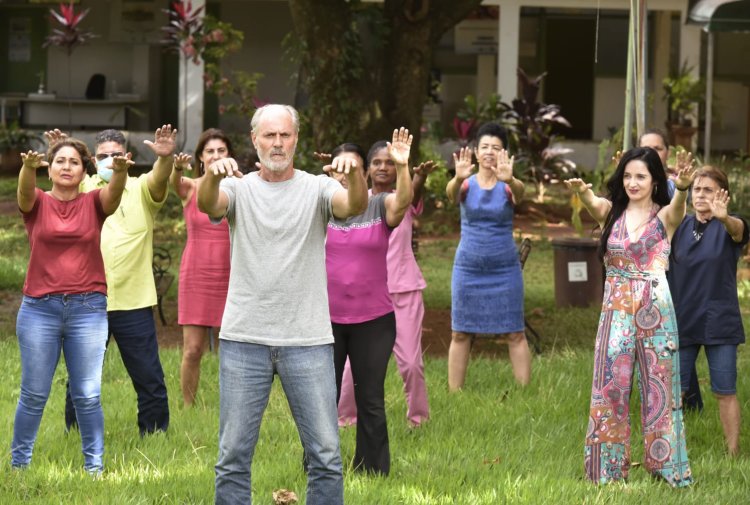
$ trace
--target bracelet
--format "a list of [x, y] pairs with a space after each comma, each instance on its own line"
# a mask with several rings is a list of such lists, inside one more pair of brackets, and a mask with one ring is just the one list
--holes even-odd
[[675, 189], [678, 191], [684, 192], [689, 190], [690, 188], [690, 186], [689, 186], [685, 188], [681, 188], [676, 185], [675, 184]]

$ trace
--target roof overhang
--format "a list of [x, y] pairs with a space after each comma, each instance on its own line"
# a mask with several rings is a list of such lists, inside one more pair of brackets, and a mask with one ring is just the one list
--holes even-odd
[[750, 0], [689, 0], [689, 9], [688, 22], [701, 25], [705, 31], [750, 32]]

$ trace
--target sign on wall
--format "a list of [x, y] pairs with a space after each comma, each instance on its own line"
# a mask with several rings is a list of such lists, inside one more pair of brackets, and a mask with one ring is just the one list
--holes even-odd
[[8, 57], [9, 62], [22, 63], [30, 62], [31, 58], [31, 19], [26, 17], [21, 18], [11, 18], [9, 22]]

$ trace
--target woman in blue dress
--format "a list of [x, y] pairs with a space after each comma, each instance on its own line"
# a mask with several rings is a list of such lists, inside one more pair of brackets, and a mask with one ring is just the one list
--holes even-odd
[[741, 419], [740, 406], [736, 394], [737, 368], [737, 346], [746, 341], [737, 293], [737, 263], [748, 240], [748, 225], [741, 217], [728, 214], [729, 190], [727, 176], [715, 167], [706, 166], [698, 171], [692, 186], [694, 214], [684, 219], [673, 237], [672, 259], [667, 277], [672, 292], [680, 335], [680, 364], [682, 391], [684, 397], [695, 380], [695, 363], [699, 350], [703, 347], [709, 366], [711, 389], [717, 401], [728, 453], [733, 456], [738, 455]]
[[480, 168], [475, 175], [471, 147], [464, 147], [454, 158], [456, 175], [448, 184], [446, 189], [448, 198], [453, 204], [460, 204], [461, 218], [461, 239], [456, 253], [452, 279], [452, 336], [448, 357], [448, 390], [455, 391], [463, 387], [470, 354], [472, 339], [478, 334], [498, 335], [508, 343], [510, 359], [516, 381], [523, 386], [529, 383], [531, 374], [531, 357], [524, 331], [523, 280], [516, 247], [513, 237], [513, 208], [523, 197], [524, 183], [513, 176], [513, 157], [508, 156], [506, 131], [497, 123], [487, 123], [478, 130], [475, 153]]

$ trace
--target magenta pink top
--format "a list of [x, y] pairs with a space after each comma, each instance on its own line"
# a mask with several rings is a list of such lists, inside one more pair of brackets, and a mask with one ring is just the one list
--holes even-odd
[[68, 201], [60, 201], [36, 187], [36, 200], [32, 209], [27, 213], [22, 213], [30, 245], [30, 257], [23, 289], [25, 296], [39, 297], [51, 294], [71, 294], [93, 292], [107, 293], [106, 279], [100, 245], [101, 230], [106, 217], [99, 196], [100, 190], [79, 194], [75, 199]]
[[388, 275], [386, 261], [389, 239], [392, 229], [387, 225], [385, 217], [385, 199], [387, 192], [370, 197], [367, 209], [364, 213], [344, 220], [332, 219], [328, 224], [326, 244], [326, 264], [327, 272], [330, 315], [332, 323], [345, 324], [353, 324], [369, 321], [394, 311], [388, 289]]
[[424, 205], [421, 199], [417, 206], [410, 205], [401, 223], [394, 230], [390, 238], [387, 256], [388, 280], [388, 288], [390, 293], [401, 293], [425, 289], [426, 284], [418, 265], [412, 249], [412, 235], [414, 218], [422, 213]]
[[226, 219], [217, 225], [212, 224], [207, 215], [197, 209], [197, 186], [190, 199], [183, 209], [187, 233], [187, 241], [181, 258], [178, 289], [178, 324], [212, 327], [220, 327], [226, 302], [230, 268], [230, 247], [229, 228]]

